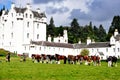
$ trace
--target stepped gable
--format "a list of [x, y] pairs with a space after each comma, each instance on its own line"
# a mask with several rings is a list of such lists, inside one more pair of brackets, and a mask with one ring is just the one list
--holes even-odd
[[59, 47], [69, 48], [73, 48], [73, 45], [72, 44], [60, 43], [51, 42], [45, 41], [32, 41], [31, 44], [39, 45], [44, 46]]
[[14, 10], [15, 8], [16, 13], [23, 13], [28, 9], [26, 8], [19, 8], [15, 7]]
[[91, 43], [85, 47], [90, 48], [99, 48], [104, 47], [102, 48], [106, 47], [110, 47], [110, 45], [111, 47], [110, 42], [98, 42], [94, 43]]

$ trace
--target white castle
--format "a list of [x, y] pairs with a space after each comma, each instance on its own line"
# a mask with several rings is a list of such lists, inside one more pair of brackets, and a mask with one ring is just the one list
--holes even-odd
[[46, 18], [47, 20], [45, 13], [40, 11], [39, 7], [35, 12], [31, 7], [30, 4], [27, 4], [25, 8], [16, 7], [14, 3], [13, 5], [12, 3], [11, 8], [9, 11], [3, 11], [2, 15], [0, 17], [0, 48], [19, 54], [21, 54], [25, 53], [29, 55], [30, 58], [32, 54], [37, 54], [42, 55], [40, 54], [53, 55], [58, 54], [67, 56], [69, 55], [73, 55], [75, 56], [80, 54], [81, 50], [85, 48], [89, 50], [90, 54], [88, 55], [98, 55], [102, 58], [100, 59], [105, 59], [109, 56], [115, 56], [120, 57], [120, 33], [119, 35], [117, 28], [115, 31], [113, 36], [111, 36], [110, 41], [111, 42], [97, 42], [93, 41], [89, 38], [87, 39], [87, 43], [81, 43], [81, 41], [78, 42], [80, 43], [73, 44], [69, 44], [68, 41], [68, 37], [67, 30], [64, 30], [63, 32], [63, 36], [59, 36], [54, 38], [54, 42], [51, 41], [51, 36], [48, 37], [48, 41], [46, 41]]
[[12, 3], [11, 8], [9, 11], [3, 11], [1, 16], [0, 19], [0, 47], [10, 51], [13, 52], [19, 53], [23, 53], [24, 47], [24, 45], [26, 45], [30, 44], [30, 41], [46, 41], [46, 17], [45, 13], [42, 13], [39, 8], [35, 11], [32, 10], [30, 4], [27, 4], [25, 8], [16, 7], [14, 3]]

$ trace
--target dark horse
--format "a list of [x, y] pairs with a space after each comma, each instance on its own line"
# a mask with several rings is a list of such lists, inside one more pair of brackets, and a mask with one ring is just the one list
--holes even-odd
[[112, 59], [112, 66], [117, 66], [117, 57], [113, 56]]

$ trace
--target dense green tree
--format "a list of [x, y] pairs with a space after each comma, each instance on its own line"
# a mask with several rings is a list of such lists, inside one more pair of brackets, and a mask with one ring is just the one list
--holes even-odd
[[61, 27], [55, 27], [54, 29], [55, 33], [54, 31], [55, 35], [54, 33], [55, 36], [63, 35], [64, 28], [62, 27], [64, 26], [59, 26]]
[[93, 30], [94, 35], [93, 39], [98, 42], [99, 40], [99, 36], [98, 38], [99, 33], [99, 29], [95, 26], [94, 25]]
[[79, 28], [79, 24], [76, 18], [75, 17], [71, 23], [71, 27], [73, 30], [77, 30]]
[[100, 43], [101, 42], [105, 42], [106, 40], [106, 32], [102, 25], [99, 26], [99, 32], [98, 30], [99, 34], [98, 36], [99, 38]]
[[53, 38], [54, 34], [54, 29], [55, 27], [53, 17], [51, 17], [50, 22], [49, 26], [48, 24], [47, 27], [47, 35], [51, 35]]
[[94, 38], [94, 34], [92, 26], [92, 22], [91, 21], [87, 27], [88, 31], [88, 37], [92, 38], [93, 39]]
[[70, 34], [69, 39], [68, 41], [72, 43], [77, 43], [79, 39], [79, 24], [76, 18], [74, 18], [71, 23], [71, 29], [70, 27], [69, 31], [70, 29], [69, 36]]
[[106, 40], [109, 41], [109, 40], [112, 35], [113, 34], [114, 34], [115, 29], [118, 29], [119, 34], [120, 32], [120, 16], [114, 16], [112, 21], [111, 24], [111, 25], [108, 32]]

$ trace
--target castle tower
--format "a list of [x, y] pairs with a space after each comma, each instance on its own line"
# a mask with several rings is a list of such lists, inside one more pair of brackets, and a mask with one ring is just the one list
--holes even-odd
[[64, 30], [63, 35], [65, 44], [66, 43], [68, 43], [68, 37], [67, 30]]

